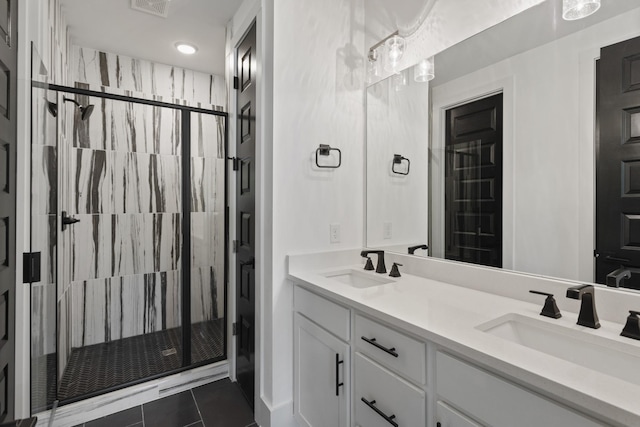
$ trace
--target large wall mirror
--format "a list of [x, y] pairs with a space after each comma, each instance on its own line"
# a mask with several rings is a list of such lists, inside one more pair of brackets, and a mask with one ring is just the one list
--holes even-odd
[[435, 55], [435, 78], [427, 83], [416, 83], [410, 68], [367, 88], [366, 246], [391, 251], [444, 258], [553, 277], [640, 289], [640, 3], [636, 0], [603, 0], [601, 9], [586, 19], [563, 21], [561, 0], [548, 0]]

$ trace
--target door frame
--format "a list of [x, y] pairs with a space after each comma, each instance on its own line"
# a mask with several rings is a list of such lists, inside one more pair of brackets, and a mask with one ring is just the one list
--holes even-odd
[[503, 100], [503, 190], [502, 225], [503, 229], [502, 244], [502, 269], [514, 269], [515, 229], [515, 199], [513, 178], [515, 166], [515, 149], [516, 144], [515, 127], [515, 82], [513, 76], [508, 76], [479, 85], [461, 86], [459, 81], [450, 82], [431, 90], [432, 104], [432, 123], [429, 153], [429, 169], [431, 185], [429, 189], [429, 207], [430, 211], [429, 238], [430, 255], [444, 259], [445, 251], [445, 219], [444, 210], [435, 207], [444, 207], [445, 187], [445, 157], [439, 154], [444, 153], [446, 134], [446, 111], [452, 108], [502, 93]]

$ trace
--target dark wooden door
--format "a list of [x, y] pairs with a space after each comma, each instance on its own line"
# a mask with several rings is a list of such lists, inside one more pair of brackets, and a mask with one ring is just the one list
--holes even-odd
[[14, 369], [15, 325], [16, 248], [15, 243], [16, 217], [16, 142], [17, 53], [17, 18], [18, 0], [0, 0], [0, 423], [14, 419], [14, 394], [15, 373]]
[[237, 380], [252, 408], [254, 403], [255, 343], [255, 176], [256, 123], [255, 118], [256, 108], [256, 28], [254, 24], [237, 49], [237, 102], [236, 151], [238, 160], [236, 207], [237, 222], [236, 281], [236, 370]]
[[[606, 275], [622, 266], [640, 268], [640, 37], [602, 48], [598, 64], [597, 93], [597, 118], [599, 130], [597, 152], [596, 183], [596, 282], [605, 283]], [[621, 281], [623, 286], [640, 289], [640, 274], [634, 273], [630, 279]]]
[[502, 267], [502, 103], [502, 93], [447, 110], [446, 114], [445, 165], [445, 258], [455, 260], [497, 267]]

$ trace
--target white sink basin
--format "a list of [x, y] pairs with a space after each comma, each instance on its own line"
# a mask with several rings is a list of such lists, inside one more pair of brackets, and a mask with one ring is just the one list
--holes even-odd
[[515, 343], [582, 366], [635, 384], [640, 385], [640, 346], [606, 338], [590, 333], [516, 314], [509, 314], [478, 326], [477, 329]]
[[323, 274], [326, 277], [344, 284], [357, 288], [367, 288], [381, 285], [391, 283], [394, 281], [385, 275], [350, 269]]

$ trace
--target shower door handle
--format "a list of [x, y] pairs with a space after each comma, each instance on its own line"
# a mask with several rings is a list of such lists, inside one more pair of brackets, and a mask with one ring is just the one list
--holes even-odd
[[67, 215], [66, 211], [62, 211], [62, 228], [61, 226], [62, 231], [64, 231], [68, 225], [72, 225], [76, 223], [80, 222], [80, 219], [74, 218]]

